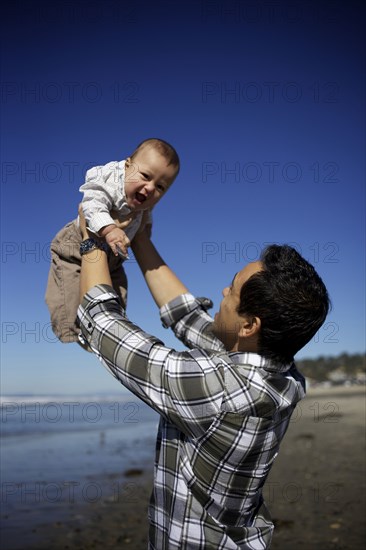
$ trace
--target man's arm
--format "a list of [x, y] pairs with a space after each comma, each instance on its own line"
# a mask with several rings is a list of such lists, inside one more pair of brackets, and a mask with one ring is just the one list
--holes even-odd
[[[185, 286], [161, 258], [151, 241], [148, 232], [144, 231], [136, 236], [132, 244], [133, 251], [145, 278], [152, 295], [159, 309], [173, 301], [173, 308], [168, 306], [162, 313], [162, 321], [166, 327], [171, 326], [177, 337], [188, 347], [214, 351], [223, 351], [223, 344], [209, 331], [212, 320], [205, 310], [210, 305], [197, 300], [190, 294]], [[112, 285], [108, 268], [106, 254], [99, 250], [95, 250], [82, 257], [82, 265], [80, 281], [80, 302], [86, 293], [94, 286], [100, 284]], [[85, 219], [79, 209], [80, 223], [83, 239], [89, 237], [85, 224]]]
[[[133, 251], [146, 280], [148, 286], [155, 301], [159, 308], [180, 295], [188, 292], [188, 290], [173, 272], [165, 263], [156, 250], [149, 237], [148, 232], [144, 229], [133, 241]], [[82, 256], [82, 264], [80, 282], [80, 302], [87, 291], [94, 286], [101, 284], [106, 284], [112, 286], [108, 265], [106, 252], [99, 250], [93, 250]], [[80, 228], [83, 240], [90, 236], [86, 225], [86, 221], [83, 212], [82, 205], [79, 205], [79, 210]]]
[[[112, 288], [106, 253], [102, 250], [97, 249], [82, 255], [80, 283], [80, 306], [78, 312], [82, 336], [107, 369], [132, 392], [190, 436], [199, 437], [206, 431], [220, 410], [222, 400], [224, 393], [224, 383], [221, 360], [216, 360], [204, 352], [190, 356], [188, 352], [180, 353], [166, 347], [156, 338], [147, 334], [127, 319]], [[153, 247], [147, 249], [147, 263], [154, 272], [151, 261], [155, 261], [157, 270], [167, 282], [168, 291], [161, 296], [157, 296], [157, 300], [169, 299], [185, 288], [164, 263]], [[89, 236], [85, 224], [85, 219], [79, 210], [83, 240]], [[153, 276], [152, 287], [157, 282]]]
[[[99, 249], [95, 249], [81, 256], [80, 289], [80, 302], [88, 291], [95, 286], [101, 284], [112, 286], [111, 278], [108, 263], [106, 251]], [[88, 231], [82, 206], [80, 203], [79, 208], [79, 216], [80, 228], [83, 240], [87, 239], [91, 236]]]
[[175, 298], [181, 295], [189, 292], [187, 288], [166, 264], [157, 251], [150, 239], [147, 232], [144, 231], [134, 237], [131, 246], [135, 257], [144, 276], [149, 289], [159, 309]]
[[81, 302], [86, 293], [92, 288], [97, 285], [108, 285], [112, 287], [112, 283], [107, 259], [107, 255], [104, 250], [94, 249], [81, 257], [80, 288], [80, 302]]
[[224, 347], [221, 341], [217, 339], [211, 331], [212, 319], [207, 312], [208, 307], [212, 307], [212, 302], [207, 299], [197, 299], [189, 293], [188, 289], [165, 263], [150, 240], [148, 232], [144, 231], [134, 237], [131, 247], [151, 293], [160, 310], [161, 318], [164, 326], [172, 328], [177, 338], [190, 348], [198, 348], [209, 351], [223, 351]]

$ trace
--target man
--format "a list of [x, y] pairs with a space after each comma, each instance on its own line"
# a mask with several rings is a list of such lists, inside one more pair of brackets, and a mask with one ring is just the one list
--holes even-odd
[[[207, 299], [194, 297], [159, 256], [147, 233], [143, 232], [134, 239], [133, 250], [166, 327], [170, 327], [191, 351], [178, 352], [165, 346], [156, 338], [147, 334], [128, 320], [112, 287], [105, 252], [98, 249], [98, 243], [88, 241], [82, 258], [79, 318], [83, 337], [102, 362], [116, 378], [161, 415], [157, 441], [154, 486], [149, 508], [149, 550], [264, 549], [270, 547], [273, 525], [262, 497], [262, 489], [296, 404], [305, 394], [304, 380], [293, 363], [293, 355], [310, 340], [324, 322], [329, 308], [329, 300], [325, 286], [313, 268], [290, 246], [268, 246], [260, 261], [249, 264], [236, 274], [231, 284], [223, 290], [223, 299], [213, 321], [206, 311], [213, 304]], [[89, 237], [84, 226], [83, 238]]]

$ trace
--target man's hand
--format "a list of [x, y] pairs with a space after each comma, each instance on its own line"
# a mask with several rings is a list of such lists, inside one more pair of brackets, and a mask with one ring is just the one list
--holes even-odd
[[115, 210], [113, 208], [110, 212], [110, 216], [111, 216], [114, 222], [114, 223], [118, 228], [123, 229], [129, 225], [136, 216], [136, 212], [132, 212], [127, 216], [129, 217], [120, 217], [119, 213]]
[[79, 226], [82, 236], [82, 240], [87, 240], [90, 236], [90, 235], [88, 231], [86, 221], [81, 203], [80, 202], [78, 210], [79, 218]]
[[144, 232], [151, 238], [152, 230], [152, 224], [149, 218], [150, 218], [150, 210], [147, 210], [143, 212], [143, 214], [140, 226], [134, 238]]

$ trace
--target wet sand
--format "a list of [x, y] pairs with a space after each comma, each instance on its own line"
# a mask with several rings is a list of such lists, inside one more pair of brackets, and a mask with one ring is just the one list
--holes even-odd
[[325, 390], [320, 388], [309, 392], [306, 398], [302, 401], [285, 437], [283, 444], [266, 484], [265, 497], [269, 506], [276, 526], [272, 546], [273, 550], [292, 550], [297, 547], [306, 550], [316, 549], [327, 550], [353, 550], [364, 548], [366, 507], [365, 502], [365, 388], [347, 388], [338, 387]]
[[[365, 502], [365, 387], [337, 387], [325, 389], [312, 389], [301, 403], [294, 415], [278, 456], [267, 481], [264, 494], [276, 526], [271, 550], [292, 550], [299, 548], [306, 550], [355, 550], [364, 548], [366, 507]], [[90, 476], [90, 488], [95, 481], [101, 487], [109, 487], [109, 492], [92, 502], [93, 494], [81, 501], [57, 503], [57, 507], [48, 501], [42, 509], [24, 511], [21, 523], [18, 527], [18, 544], [13, 536], [11, 546], [3, 537], [1, 546], [2, 550], [50, 549], [59, 550], [63, 549], [82, 550], [93, 549], [130, 548], [134, 550], [146, 550], [148, 533], [147, 508], [152, 485], [153, 447], [151, 445], [151, 461], [146, 454], [143, 461], [136, 456], [131, 467], [121, 473], [109, 473], [103, 477]], [[8, 518], [2, 517], [4, 526]]]

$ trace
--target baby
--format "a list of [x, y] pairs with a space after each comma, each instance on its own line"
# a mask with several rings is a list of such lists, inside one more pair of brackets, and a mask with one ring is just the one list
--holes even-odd
[[[150, 138], [142, 142], [126, 160], [92, 168], [86, 173], [86, 183], [79, 188], [84, 194], [82, 202], [83, 211], [90, 231], [95, 234], [97, 239], [105, 239], [108, 246], [108, 260], [113, 285], [125, 308], [127, 297], [127, 280], [122, 264], [127, 257], [127, 249], [136, 233], [146, 224], [151, 224], [151, 210], [165, 194], [178, 174], [180, 165], [178, 154], [170, 144], [163, 140], [155, 138]], [[58, 232], [51, 244], [51, 262], [45, 299], [50, 312], [52, 328], [56, 336], [64, 343], [79, 342], [78, 337], [80, 331], [76, 323], [76, 316], [79, 303], [79, 279], [81, 260], [80, 252], [81, 234], [77, 220], [73, 220]]]

